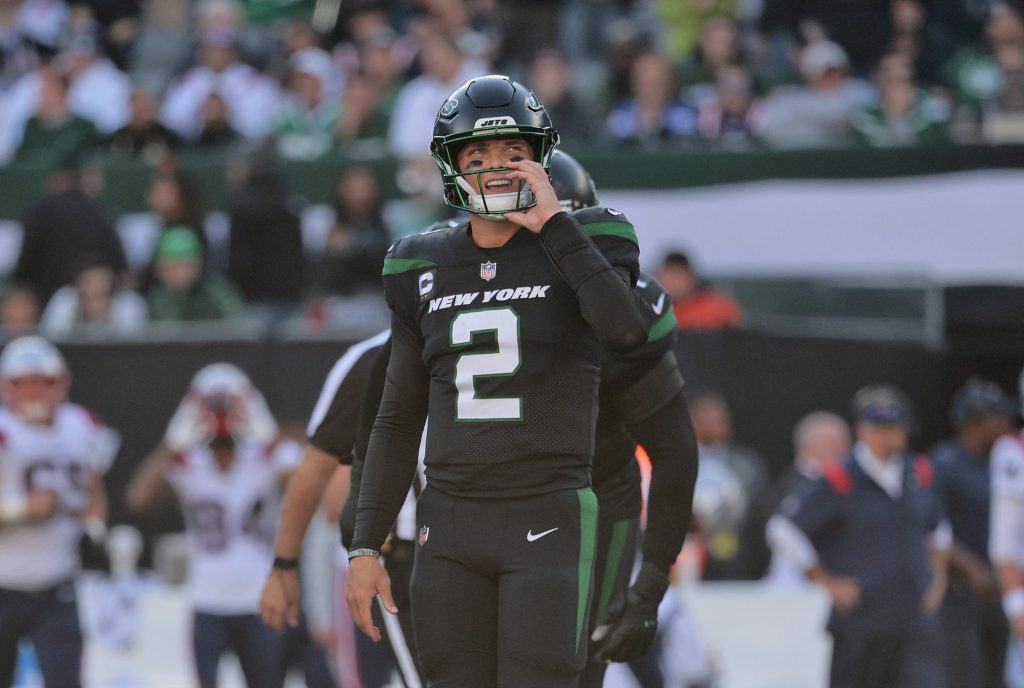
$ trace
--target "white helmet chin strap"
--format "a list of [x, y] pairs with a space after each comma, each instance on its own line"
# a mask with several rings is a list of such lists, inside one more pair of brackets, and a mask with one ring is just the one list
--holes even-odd
[[533, 203], [534, 197], [529, 186], [524, 184], [522, 189], [516, 192], [493, 194], [486, 195], [486, 206], [483, 196], [475, 191], [466, 178], [459, 176], [456, 181], [466, 195], [471, 212], [482, 217], [493, 220], [506, 220], [505, 213], [515, 211]]

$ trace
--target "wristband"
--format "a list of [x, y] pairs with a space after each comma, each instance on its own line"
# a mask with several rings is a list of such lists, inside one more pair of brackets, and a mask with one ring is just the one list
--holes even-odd
[[275, 557], [271, 568], [285, 570], [292, 570], [297, 568], [299, 563], [297, 559], [279, 557]]
[[1016, 588], [1006, 592], [1002, 598], [1002, 605], [1005, 615], [1009, 618], [1013, 618], [1024, 614], [1024, 588]]
[[28, 511], [28, 499], [23, 495], [14, 495], [0, 500], [0, 524], [13, 524], [22, 522], [27, 519]]
[[352, 550], [348, 554], [348, 559], [350, 562], [353, 558], [363, 556], [371, 556], [375, 558], [380, 558], [380, 551], [370, 548], [361, 548]]

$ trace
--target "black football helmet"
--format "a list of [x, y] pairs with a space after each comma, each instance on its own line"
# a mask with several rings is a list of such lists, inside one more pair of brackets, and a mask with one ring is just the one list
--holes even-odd
[[563, 210], [569, 212], [598, 205], [596, 188], [592, 178], [586, 170], [575, 158], [560, 150], [555, 150], [551, 158], [551, 165], [549, 174], [552, 185]]
[[550, 173], [551, 156], [558, 142], [558, 135], [544, 107], [536, 96], [523, 85], [503, 75], [488, 75], [469, 80], [449, 96], [439, 111], [434, 127], [431, 154], [442, 172], [445, 202], [450, 206], [491, 219], [504, 219], [504, 213], [525, 210], [537, 203], [528, 185], [521, 182], [515, 192], [485, 195], [477, 193], [465, 177], [509, 169], [494, 168], [461, 172], [456, 163], [458, 153], [469, 141], [482, 138], [521, 137], [530, 144], [539, 163]]

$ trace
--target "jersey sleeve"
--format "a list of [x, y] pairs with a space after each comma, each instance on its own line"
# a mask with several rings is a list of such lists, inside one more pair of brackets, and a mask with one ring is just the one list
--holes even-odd
[[390, 333], [386, 332], [352, 346], [333, 366], [328, 376], [307, 427], [307, 436], [310, 444], [335, 457], [343, 465], [352, 464], [353, 448], [356, 441], [358, 421], [362, 407], [369, 376], [382, 342], [387, 342]]
[[92, 411], [84, 407], [76, 405], [70, 405], [75, 410], [74, 421], [79, 429], [86, 451], [86, 456], [89, 468], [101, 476], [109, 470], [121, 445], [121, 436], [119, 432], [105, 425], [102, 419]]
[[342, 543], [346, 548], [350, 547], [353, 538], [356, 514], [365, 459], [373, 426], [381, 403], [391, 349], [390, 340], [377, 350], [364, 394], [357, 425], [352, 465], [351, 484], [349, 493], [340, 517], [340, 526]]
[[576, 294], [582, 315], [603, 343], [613, 349], [622, 351], [632, 349], [646, 341], [654, 318], [652, 308], [633, 290], [639, 271], [639, 250], [634, 230], [628, 221], [588, 222], [589, 232], [585, 230], [575, 215], [561, 211], [550, 218], [539, 233], [546, 252], [560, 273]]
[[640, 421], [627, 422], [627, 428], [634, 440], [643, 446], [651, 460], [652, 470], [649, 490], [647, 527], [643, 541], [643, 558], [667, 574], [682, 548], [690, 525], [694, 490], [698, 469], [698, 454], [696, 441], [684, 395], [678, 392], [669, 404], [664, 405], [654, 414]]
[[418, 451], [428, 408], [429, 374], [422, 357], [424, 342], [416, 322], [413, 307], [416, 302], [414, 274], [429, 262], [413, 257], [403, 257], [399, 242], [389, 253], [384, 269], [385, 297], [392, 311], [392, 347], [381, 401], [368, 444], [356, 515], [352, 548], [381, 548], [403, 504], [416, 471]]

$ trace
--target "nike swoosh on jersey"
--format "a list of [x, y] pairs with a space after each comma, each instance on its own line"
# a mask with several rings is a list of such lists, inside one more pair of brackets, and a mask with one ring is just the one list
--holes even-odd
[[528, 542], [532, 542], [537, 540], [559, 529], [557, 527], [535, 534], [532, 533], [532, 528], [529, 532], [528, 530], [527, 539]]
[[652, 306], [652, 310], [656, 315], [660, 315], [663, 310], [665, 302], [665, 298], [666, 294], [662, 293], [659, 298], [658, 302]]

